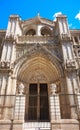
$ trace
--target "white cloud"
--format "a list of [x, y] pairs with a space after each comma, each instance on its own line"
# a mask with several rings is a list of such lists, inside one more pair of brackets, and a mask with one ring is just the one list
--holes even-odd
[[53, 15], [54, 21], [56, 21], [56, 18], [57, 16], [62, 14], [62, 12], [58, 12]]
[[76, 19], [80, 20], [80, 10], [79, 13], [75, 16], [75, 20]]

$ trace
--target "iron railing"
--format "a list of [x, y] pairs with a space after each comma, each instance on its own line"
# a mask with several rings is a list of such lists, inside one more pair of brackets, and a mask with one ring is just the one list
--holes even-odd
[[[56, 120], [56, 115], [60, 115], [57, 113], [60, 112], [61, 117], [61, 119], [68, 119], [72, 118], [71, 115], [71, 109], [74, 108], [75, 112], [78, 116], [79, 118], [80, 114], [80, 104], [78, 98], [79, 100], [80, 95], [79, 93], [77, 97], [77, 94], [54, 94], [56, 95], [51, 95], [48, 97], [49, 103], [49, 114], [50, 112], [50, 97], [51, 97], [54, 103], [53, 102], [51, 107], [53, 110], [53, 117], [54, 115]], [[8, 115], [11, 120], [15, 119], [15, 107], [16, 97], [19, 97], [19, 99], [18, 103], [22, 102], [20, 101], [22, 96], [24, 96], [24, 95], [0, 95], [0, 119], [4, 118], [4, 117], [6, 113], [6, 109], [8, 110], [7, 112], [9, 112]], [[25, 105], [25, 111], [27, 110], [28, 112], [28, 107], [27, 109], [29, 102], [28, 100], [24, 105]], [[56, 103], [56, 96], [59, 96], [59, 103]], [[25, 95], [25, 99], [26, 101], [26, 99], [29, 100], [29, 95]], [[20, 111], [19, 109], [18, 114], [19, 116]], [[35, 94], [34, 96], [36, 96]], [[23, 110], [23, 107], [22, 108]], [[60, 108], [60, 111], [59, 110]]]

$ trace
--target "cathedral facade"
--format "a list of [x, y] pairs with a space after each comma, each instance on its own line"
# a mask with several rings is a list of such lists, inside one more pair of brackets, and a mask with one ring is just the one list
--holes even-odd
[[39, 15], [34, 18], [27, 20], [23, 20], [17, 15], [12, 15], [9, 17], [8, 26], [6, 30], [0, 30], [0, 130], [58, 130], [80, 130], [80, 72], [80, 30], [75, 29], [69, 29], [68, 21], [65, 15], [61, 14], [56, 17], [56, 22], [45, 18], [40, 17]]

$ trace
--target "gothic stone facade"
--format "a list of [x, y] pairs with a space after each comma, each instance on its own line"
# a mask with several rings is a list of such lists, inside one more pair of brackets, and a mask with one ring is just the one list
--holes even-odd
[[0, 30], [0, 130], [34, 130], [38, 129], [43, 130], [43, 129], [50, 130], [79, 130], [80, 118], [80, 30], [69, 30], [67, 18], [65, 15], [59, 15], [56, 17], [56, 21], [52, 21], [41, 17], [38, 15], [37, 17], [27, 20], [23, 21], [18, 15], [11, 15], [9, 19], [8, 24], [7, 30]]

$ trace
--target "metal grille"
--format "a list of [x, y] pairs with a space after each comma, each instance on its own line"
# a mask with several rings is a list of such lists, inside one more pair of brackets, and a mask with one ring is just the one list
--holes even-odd
[[14, 112], [15, 104], [16, 96], [14, 95], [0, 95], [0, 119], [4, 118], [4, 117], [6, 113], [5, 111], [8, 110], [9, 111], [8, 115], [10, 119], [12, 119], [15, 111]]
[[[78, 97], [77, 95], [69, 94], [58, 94], [59, 98], [59, 100], [60, 106], [57, 103], [55, 104], [56, 101], [55, 100], [57, 98], [54, 98], [58, 95], [53, 95], [51, 96], [54, 101], [54, 104], [51, 106], [54, 111], [54, 115], [56, 118], [56, 113], [58, 116], [58, 112], [60, 112], [58, 111], [59, 107], [60, 107], [60, 110], [61, 119], [67, 119], [71, 118], [71, 108], [74, 107], [76, 114], [77, 112], [78, 118], [80, 114], [79, 115], [80, 111], [80, 104], [78, 100], [80, 99], [80, 95], [78, 93]], [[23, 95], [16, 95], [18, 96], [14, 95], [0, 95], [0, 119], [2, 119], [4, 117], [6, 109], [8, 109], [8, 113], [9, 111], [8, 115], [10, 119], [15, 119], [15, 113], [14, 115], [15, 111], [15, 107], [16, 97], [20, 97], [18, 103], [19, 105], [21, 101], [21, 97], [23, 97]], [[21, 113], [20, 114], [21, 110], [21, 108], [23, 112], [23, 107], [22, 107], [18, 109], [18, 117]], [[50, 100], [49, 102], [49, 114], [50, 112]], [[48, 100], [50, 97], [49, 95]], [[28, 97], [30, 96], [28, 95], [27, 95]], [[50, 115], [51, 117], [51, 114]]]
[[[27, 113], [27, 117], [25, 114], [25, 120], [32, 121], [49, 121], [49, 110], [48, 95], [48, 89], [47, 84], [38, 84], [40, 85], [34, 84], [30, 84], [29, 91], [29, 103], [27, 104], [28, 110], [28, 112], [26, 108], [25, 111], [26, 109], [25, 113]], [[28, 98], [28, 96], [26, 96], [26, 101]]]

